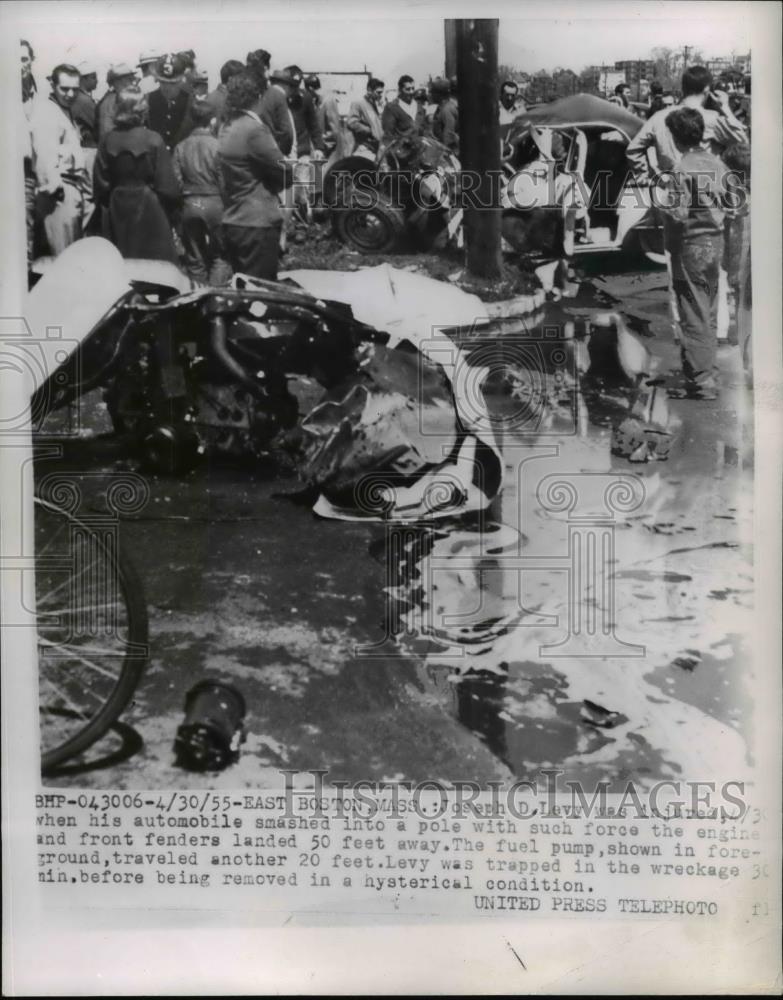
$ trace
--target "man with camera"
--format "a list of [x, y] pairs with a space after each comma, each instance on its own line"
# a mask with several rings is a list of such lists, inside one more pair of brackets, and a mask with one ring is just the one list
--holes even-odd
[[[703, 148], [718, 156], [731, 144], [748, 142], [747, 132], [730, 110], [728, 93], [712, 91], [713, 80], [710, 71], [702, 66], [691, 66], [682, 75], [682, 99], [679, 106], [695, 109], [700, 112], [704, 120]], [[648, 150], [654, 151], [657, 174], [669, 173], [679, 162], [681, 156], [665, 120], [672, 109], [667, 107], [652, 115], [630, 143], [627, 149], [627, 157], [638, 181], [642, 183], [649, 183], [651, 178]]]

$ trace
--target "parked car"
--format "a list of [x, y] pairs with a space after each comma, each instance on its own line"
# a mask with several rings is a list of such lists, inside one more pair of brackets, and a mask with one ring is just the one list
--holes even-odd
[[406, 242], [422, 248], [429, 248], [445, 237], [455, 213], [456, 192], [460, 165], [455, 155], [433, 137], [402, 137], [382, 145], [374, 161], [364, 156], [354, 155], [337, 160], [325, 174], [323, 184], [323, 204], [330, 210], [335, 231], [343, 242], [362, 252], [383, 253], [398, 249]]
[[[588, 94], [578, 94], [524, 111], [511, 126], [505, 146], [502, 231], [505, 241], [517, 251], [545, 256], [580, 256], [628, 249], [633, 244], [658, 263], [664, 262], [662, 234], [650, 188], [636, 185], [626, 159], [626, 147], [643, 125], [642, 119], [613, 103]], [[581, 194], [586, 196], [581, 212], [578, 206]]]

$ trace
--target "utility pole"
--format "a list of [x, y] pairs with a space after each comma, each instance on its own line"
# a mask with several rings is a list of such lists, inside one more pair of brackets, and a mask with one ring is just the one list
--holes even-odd
[[469, 274], [479, 279], [498, 280], [502, 274], [501, 241], [501, 211], [499, 203], [500, 154], [498, 56], [498, 19], [460, 19], [455, 22], [459, 112], [460, 157], [463, 174], [464, 229], [467, 251], [466, 265]]
[[445, 78], [449, 80], [457, 75], [457, 45], [456, 20], [444, 20], [445, 48]]
[[688, 68], [688, 62], [689, 54], [691, 50], [692, 46], [683, 46], [683, 71]]

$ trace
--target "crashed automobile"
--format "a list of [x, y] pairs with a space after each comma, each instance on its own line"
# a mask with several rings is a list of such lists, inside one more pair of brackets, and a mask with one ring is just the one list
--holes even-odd
[[427, 250], [450, 237], [459, 221], [456, 203], [460, 162], [447, 147], [432, 137], [403, 136], [382, 145], [374, 161], [363, 155], [354, 155], [337, 160], [330, 167], [323, 180], [323, 201], [330, 212], [335, 232], [342, 242], [361, 252], [383, 253], [399, 249], [406, 242]]
[[662, 234], [650, 188], [636, 185], [626, 161], [627, 146], [644, 124], [642, 120], [621, 107], [595, 96], [582, 93], [530, 109], [515, 119], [508, 132], [503, 161], [504, 178], [501, 196], [503, 239], [517, 252], [559, 258], [638, 249], [658, 264], [664, 262]]
[[26, 319], [40, 357], [30, 369], [34, 425], [45, 434], [47, 415], [97, 390], [102, 396], [116, 432], [123, 436], [130, 454], [151, 471], [183, 475], [205, 455], [275, 456], [282, 450], [294, 461], [301, 479], [319, 493], [315, 509], [321, 515], [340, 518], [406, 521], [444, 517], [486, 508], [501, 487], [502, 463], [481, 390], [484, 369], [471, 365], [443, 328], [470, 326], [487, 318], [480, 300], [451, 286], [382, 265], [357, 272], [300, 271], [274, 283], [236, 274], [229, 288], [194, 287], [173, 265], [154, 261], [127, 261], [103, 238], [87, 238], [72, 245], [49, 266], [28, 297]]

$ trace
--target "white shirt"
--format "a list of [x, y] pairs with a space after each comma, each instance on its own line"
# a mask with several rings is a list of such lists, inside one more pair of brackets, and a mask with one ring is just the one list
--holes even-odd
[[33, 164], [39, 189], [50, 194], [56, 191], [63, 183], [62, 173], [86, 170], [85, 156], [81, 146], [80, 135], [69, 114], [52, 98], [42, 98], [37, 101], [31, 117]]
[[412, 120], [416, 121], [417, 109], [417, 104], [414, 99], [407, 103], [400, 99], [397, 102], [401, 109], [405, 111], [409, 115]]

